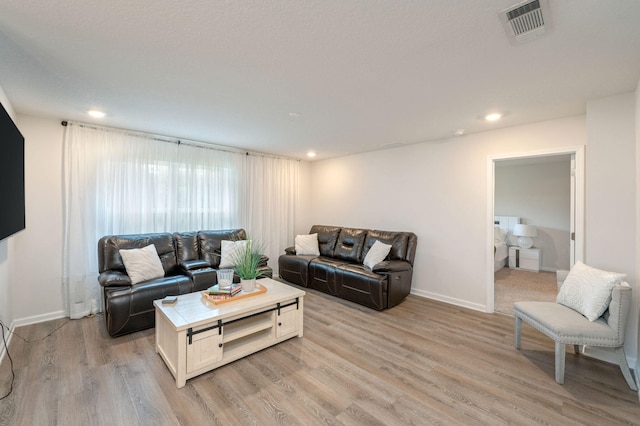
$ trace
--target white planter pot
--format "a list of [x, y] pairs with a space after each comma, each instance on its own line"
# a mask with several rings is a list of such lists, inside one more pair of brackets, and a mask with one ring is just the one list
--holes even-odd
[[241, 284], [243, 292], [252, 292], [256, 287], [256, 279], [241, 279]]

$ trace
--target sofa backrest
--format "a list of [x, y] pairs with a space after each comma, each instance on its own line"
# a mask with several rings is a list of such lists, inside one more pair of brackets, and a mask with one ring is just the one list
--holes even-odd
[[234, 229], [232, 230], [198, 231], [197, 236], [200, 253], [199, 252], [200, 259], [207, 261], [213, 268], [217, 268], [220, 263], [221, 251], [221, 241], [226, 240], [234, 241], [247, 239], [246, 233], [244, 229]]
[[415, 251], [417, 244], [417, 237], [414, 233], [408, 232], [399, 232], [375, 230], [369, 230], [367, 234], [362, 257], [364, 259], [372, 245], [378, 240], [385, 244], [389, 244], [392, 246], [389, 254], [387, 258], [389, 260], [400, 260], [407, 261], [413, 265]]
[[362, 263], [362, 255], [365, 239], [367, 234], [367, 230], [350, 228], [342, 228], [339, 235], [334, 252], [333, 257], [338, 259], [355, 263]]
[[344, 228], [332, 226], [312, 225], [309, 234], [318, 233], [320, 255], [356, 263], [362, 263], [369, 250], [376, 240], [392, 246], [386, 260], [398, 260], [407, 261], [413, 266], [417, 244], [417, 235], [411, 232], [402, 232], [360, 229], [356, 228]]
[[115, 235], [105, 236], [100, 239], [98, 243], [98, 250], [99, 272], [101, 273], [107, 270], [117, 270], [126, 272], [122, 258], [119, 252], [120, 249], [131, 249], [142, 248], [152, 244], [155, 246], [163, 266], [166, 275], [171, 275], [177, 272], [177, 261], [173, 236], [169, 233], [151, 233], [147, 234]]
[[309, 233], [313, 234], [317, 233], [318, 235], [319, 251], [322, 256], [332, 257], [334, 252], [335, 247], [342, 227], [329, 226], [317, 225], [313, 225]]
[[176, 249], [177, 263], [180, 264], [185, 261], [194, 260], [199, 259], [200, 254], [197, 235], [197, 232], [182, 232], [178, 233], [174, 233], [173, 236]]

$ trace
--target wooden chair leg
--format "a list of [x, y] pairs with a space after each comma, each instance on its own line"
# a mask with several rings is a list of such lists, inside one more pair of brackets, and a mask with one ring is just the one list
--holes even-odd
[[616, 354], [618, 355], [618, 361], [620, 368], [627, 383], [631, 389], [637, 391], [638, 388], [632, 375], [631, 374], [624, 351], [624, 347], [620, 347], [615, 349]]
[[555, 378], [556, 382], [560, 384], [564, 384], [565, 362], [565, 344], [555, 341]]
[[515, 343], [515, 347], [516, 349], [520, 349], [521, 345], [521, 334], [522, 320], [517, 315], [514, 317], [515, 325], [514, 323]]

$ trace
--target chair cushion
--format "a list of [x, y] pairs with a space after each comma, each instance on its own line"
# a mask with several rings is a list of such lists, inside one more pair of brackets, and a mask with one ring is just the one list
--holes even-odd
[[606, 347], [616, 347], [620, 346], [617, 334], [614, 330], [610, 328], [604, 318], [600, 318], [594, 321], [590, 321], [578, 312], [561, 304], [550, 302], [515, 302], [514, 307], [514, 314], [535, 328], [558, 342], [569, 344], [592, 345]]
[[614, 286], [618, 284], [624, 279], [626, 275], [617, 273], [600, 270], [586, 265], [578, 260], [570, 271], [561, 287], [556, 301], [581, 313], [591, 321], [593, 321], [600, 317], [606, 310], [611, 300], [611, 293]]

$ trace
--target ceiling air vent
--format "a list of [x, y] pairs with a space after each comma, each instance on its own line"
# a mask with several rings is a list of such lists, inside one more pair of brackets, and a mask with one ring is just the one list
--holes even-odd
[[525, 41], [536, 37], [545, 32], [545, 25], [548, 25], [548, 3], [544, 0], [534, 0], [521, 3], [504, 10], [500, 13], [500, 17], [510, 38], [515, 38], [516, 41]]

